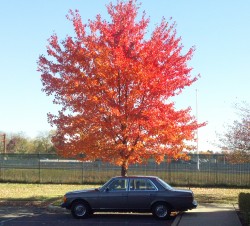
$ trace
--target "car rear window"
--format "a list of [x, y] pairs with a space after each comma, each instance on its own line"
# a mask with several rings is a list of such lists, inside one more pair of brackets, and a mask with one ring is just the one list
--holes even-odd
[[170, 190], [174, 190], [171, 186], [161, 179], [159, 178], [157, 178], [157, 180], [165, 189]]

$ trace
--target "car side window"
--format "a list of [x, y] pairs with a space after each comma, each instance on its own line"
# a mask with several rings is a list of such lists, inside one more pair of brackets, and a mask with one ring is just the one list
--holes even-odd
[[108, 187], [110, 192], [111, 191], [125, 191], [127, 187], [127, 179], [114, 179], [116, 180], [112, 181], [110, 185]]
[[156, 188], [150, 180], [146, 179], [131, 179], [130, 182], [130, 190], [141, 191], [150, 190], [150, 191], [154, 190], [158, 190]]

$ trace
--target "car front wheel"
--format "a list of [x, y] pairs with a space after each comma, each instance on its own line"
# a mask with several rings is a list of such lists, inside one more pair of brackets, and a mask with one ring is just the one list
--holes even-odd
[[169, 217], [171, 213], [171, 211], [168, 205], [164, 203], [159, 203], [161, 202], [157, 203], [153, 206], [152, 211], [153, 215], [158, 219], [165, 219], [169, 218]]
[[74, 203], [73, 203], [71, 208], [71, 212], [74, 218], [81, 219], [87, 218], [90, 214], [90, 208], [88, 204], [82, 201], [78, 201]]

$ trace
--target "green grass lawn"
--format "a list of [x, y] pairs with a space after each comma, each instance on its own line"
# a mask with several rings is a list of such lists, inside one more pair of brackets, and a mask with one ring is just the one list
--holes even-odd
[[250, 193], [250, 189], [230, 188], [191, 188], [191, 189], [194, 193], [196, 200], [200, 203], [211, 203], [230, 204], [237, 204], [238, 202], [238, 196], [240, 192]]
[[[63, 195], [68, 191], [84, 189], [95, 188], [101, 185], [81, 185], [47, 184], [27, 184], [5, 183], [0, 183], [0, 204], [15, 202], [35, 203], [40, 205], [50, 203], [55, 203], [57, 204], [61, 203]], [[240, 192], [250, 193], [250, 189], [224, 188], [195, 188], [190, 188], [194, 193], [196, 200], [200, 203], [213, 203], [230, 204], [234, 204], [238, 203], [238, 196]]]
[[9, 204], [12, 202], [16, 203], [17, 202], [22, 202], [28, 205], [29, 204], [33, 204], [40, 205], [48, 203], [54, 203], [54, 202], [58, 203], [58, 204], [62, 202], [62, 198], [64, 194], [68, 191], [76, 190], [85, 189], [96, 187], [99, 187], [96, 185], [65, 185], [55, 184], [57, 185], [51, 184], [26, 184], [6, 183], [0, 183], [0, 204], [4, 204], [8, 203]]

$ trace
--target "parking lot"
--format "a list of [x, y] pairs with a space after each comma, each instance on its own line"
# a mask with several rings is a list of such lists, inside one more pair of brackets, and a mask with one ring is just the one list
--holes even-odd
[[101, 226], [117, 226], [115, 225], [124, 226], [152, 226], [159, 226], [163, 225], [166, 226], [170, 226], [174, 220], [175, 217], [173, 217], [169, 220], [160, 221], [156, 219], [150, 214], [131, 214], [123, 213], [125, 214], [117, 213], [95, 213], [92, 217], [83, 220], [79, 220], [72, 218], [70, 212], [64, 211], [54, 211], [52, 212], [45, 208], [29, 207], [12, 207], [0, 206], [0, 226], [63, 226], [81, 226], [85, 225], [92, 226], [90, 225]]

